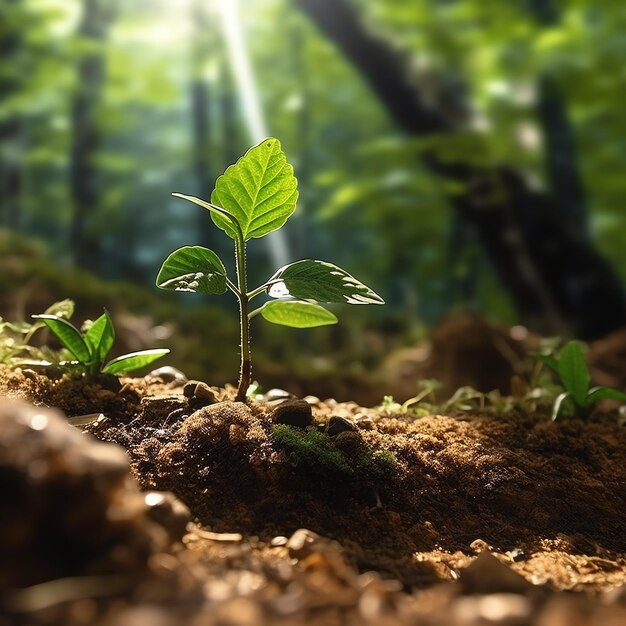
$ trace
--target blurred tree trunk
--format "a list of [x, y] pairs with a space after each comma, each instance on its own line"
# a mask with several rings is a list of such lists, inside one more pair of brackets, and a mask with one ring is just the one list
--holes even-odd
[[78, 33], [80, 48], [77, 70], [77, 84], [71, 104], [71, 117], [72, 139], [70, 165], [70, 184], [73, 203], [73, 214], [70, 229], [70, 244], [75, 265], [94, 269], [98, 269], [100, 248], [98, 234], [93, 223], [93, 217], [98, 213], [99, 195], [98, 173], [95, 161], [101, 138], [98, 120], [98, 112], [104, 84], [106, 64], [103, 48], [109, 26], [113, 18], [113, 9], [111, 0], [84, 0], [82, 18]]
[[[509, 293], [524, 323], [538, 331], [551, 334], [573, 334], [583, 338], [598, 337], [626, 324], [626, 303], [621, 283], [607, 263], [581, 234], [577, 224], [563, 220], [564, 210], [555, 196], [530, 189], [520, 173], [504, 165], [489, 168], [463, 163], [443, 162], [433, 151], [424, 155], [425, 164], [437, 175], [462, 184], [464, 191], [451, 197], [452, 205], [474, 228], [505, 288]], [[348, 0], [296, 0], [297, 4], [338, 47], [360, 72], [400, 128], [407, 133], [420, 136], [454, 132], [459, 126], [445, 114], [448, 108], [432, 101], [415, 76], [410, 76], [406, 61], [392, 45], [376, 36], [363, 25]]]
[[[538, 79], [538, 99], [536, 111], [546, 146], [546, 167], [551, 189], [564, 211], [564, 218], [569, 220], [580, 230], [581, 236], [589, 237], [589, 226], [587, 217], [586, 196], [578, 164], [573, 128], [569, 118], [566, 105], [557, 78], [549, 73], [543, 73]], [[533, 15], [538, 22], [548, 28], [557, 24], [559, 20], [559, 8], [554, 0], [526, 0]]]
[[20, 0], [6, 0], [0, 8], [0, 22], [2, 26], [0, 37], [0, 59], [2, 59], [2, 72], [0, 72], [0, 100], [3, 110], [0, 119], [0, 212], [2, 223], [6, 227], [14, 229], [20, 225], [22, 209], [21, 197], [23, 178], [22, 154], [23, 150], [23, 121], [11, 105], [10, 100], [22, 86], [23, 82], [19, 59], [22, 50], [23, 42], [20, 30]]

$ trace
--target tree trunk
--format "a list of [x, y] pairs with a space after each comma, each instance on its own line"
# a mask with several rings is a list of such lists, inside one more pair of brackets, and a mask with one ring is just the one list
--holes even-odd
[[97, 269], [99, 264], [99, 237], [92, 220], [98, 211], [99, 195], [98, 173], [95, 159], [100, 141], [99, 123], [97, 118], [105, 77], [105, 57], [102, 50], [108, 29], [113, 17], [110, 0], [83, 0], [83, 15], [78, 35], [89, 47], [80, 53], [77, 70], [77, 87], [72, 99], [71, 112], [72, 141], [70, 167], [70, 184], [73, 203], [73, 215], [70, 231], [70, 243], [75, 264], [79, 266]]
[[[564, 211], [564, 219], [571, 220], [572, 224], [579, 229], [581, 236], [589, 237], [589, 227], [586, 208], [586, 196], [578, 164], [573, 130], [559, 84], [555, 76], [544, 72], [538, 79], [538, 100], [536, 110], [537, 117], [540, 124], [546, 149], [546, 169], [551, 189]], [[531, 11], [538, 22], [548, 28], [556, 25], [559, 20], [559, 9], [554, 0], [529, 0]]]
[[[453, 206], [474, 228], [505, 288], [509, 293], [523, 322], [535, 330], [551, 334], [572, 334], [584, 338], [598, 337], [626, 324], [626, 303], [621, 283], [605, 260], [599, 256], [575, 225], [563, 220], [564, 209], [552, 195], [531, 191], [519, 173], [505, 166], [483, 168], [468, 164], [443, 162], [432, 152], [424, 155], [425, 163], [435, 174], [461, 183], [465, 191], [450, 198]], [[367, 30], [347, 0], [296, 0], [297, 4], [338, 47], [367, 81], [400, 129], [413, 135], [423, 136], [453, 132], [458, 126], [426, 97], [418, 82], [409, 75], [405, 61], [393, 47]]]
[[16, 13], [21, 9], [19, 0], [7, 0], [5, 6], [0, 9], [0, 17], [3, 24], [3, 31], [0, 37], [0, 56], [2, 60], [3, 70], [0, 76], [0, 102], [4, 105], [6, 113], [0, 120], [0, 218], [4, 226], [14, 229], [19, 227], [21, 219], [21, 197], [23, 177], [22, 173], [23, 143], [23, 123], [18, 113], [5, 105], [21, 88], [23, 82], [19, 59], [23, 44], [21, 33], [15, 25], [17, 21]]

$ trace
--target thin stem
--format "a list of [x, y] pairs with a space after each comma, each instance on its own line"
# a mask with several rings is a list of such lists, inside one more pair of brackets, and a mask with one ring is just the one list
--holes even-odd
[[227, 286], [238, 298], [239, 296], [239, 291], [236, 285], [227, 277], [225, 277]]
[[270, 280], [251, 291], [247, 294], [249, 300], [250, 300], [268, 289], [271, 286], [279, 282], [283, 282], [279, 279]]
[[246, 402], [246, 393], [251, 383], [252, 376], [250, 342], [250, 325], [248, 317], [248, 308], [249, 298], [247, 292], [246, 259], [245, 241], [241, 235], [235, 241], [235, 248], [237, 275], [237, 286], [240, 316], [241, 358], [240, 373], [237, 394], [235, 400], [241, 402]]

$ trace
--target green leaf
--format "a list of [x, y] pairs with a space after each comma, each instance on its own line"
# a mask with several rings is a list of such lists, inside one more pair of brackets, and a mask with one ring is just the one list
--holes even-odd
[[581, 406], [584, 404], [590, 382], [590, 377], [581, 347], [578, 342], [572, 341], [564, 346], [559, 353], [558, 362], [558, 370], [564, 389], [572, 395], [574, 401]]
[[342, 269], [330, 263], [317, 260], [301, 260], [286, 266], [277, 271], [269, 281], [270, 285], [267, 290], [268, 296], [278, 298], [288, 296], [305, 300], [314, 300], [318, 302], [360, 304], [384, 304], [384, 300], [368, 287]]
[[224, 219], [226, 223], [230, 224], [233, 232], [237, 232], [241, 230], [238, 220], [233, 215], [223, 208], [212, 204], [196, 197], [173, 192], [173, 196], [186, 200], [204, 208], [205, 208], [211, 212], [213, 216]]
[[98, 364], [103, 363], [112, 347], [115, 339], [115, 333], [112, 321], [107, 311], [92, 323], [91, 328], [82, 336], [89, 349], [92, 356], [92, 361]]
[[107, 374], [117, 375], [132, 371], [150, 364], [170, 352], [169, 349], [154, 349], [136, 352], [123, 355], [112, 360], [102, 369], [102, 373]]
[[558, 374], [559, 370], [558, 359], [551, 355], [535, 352], [531, 354], [535, 358], [540, 362], [549, 367]]
[[[240, 226], [244, 241], [253, 238], [258, 238], [282, 227], [295, 209], [298, 196], [297, 181], [278, 140], [273, 138], [268, 138], [252, 148], [235, 164], [228, 167], [224, 174], [217, 179], [215, 189], [211, 197], [211, 202], [223, 208], [235, 217]], [[231, 222], [214, 211], [211, 216], [215, 224], [233, 239], [237, 239], [237, 234]]]
[[590, 408], [597, 403], [603, 400], [610, 399], [619, 401], [626, 404], [626, 393], [620, 391], [612, 388], [602, 387], [597, 387], [590, 390], [585, 399], [585, 407]]
[[337, 323], [337, 319], [335, 315], [317, 304], [297, 301], [271, 301], [262, 306], [259, 311], [263, 318], [268, 321], [273, 323], [296, 328], [308, 328], [333, 324]]
[[43, 314], [41, 315], [34, 315], [33, 318], [42, 320], [58, 338], [61, 342], [72, 354], [79, 361], [83, 364], [88, 364], [92, 358], [88, 347], [83, 339], [79, 330], [66, 320], [52, 315]]
[[576, 413], [573, 397], [569, 392], [563, 392], [556, 399], [553, 408], [551, 419], [555, 421], [560, 418], [566, 416], [570, 417]]
[[201, 246], [187, 246], [179, 249], [170, 254], [163, 264], [156, 279], [156, 283], [159, 288], [170, 290], [218, 295], [226, 292], [226, 271], [222, 262], [214, 252]]

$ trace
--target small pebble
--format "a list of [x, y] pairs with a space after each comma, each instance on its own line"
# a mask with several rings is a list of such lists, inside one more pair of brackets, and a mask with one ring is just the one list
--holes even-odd
[[354, 423], [349, 419], [341, 416], [334, 415], [330, 417], [330, 418], [326, 428], [326, 434], [331, 437], [339, 435], [341, 433], [351, 431], [355, 431], [356, 427]]
[[288, 538], [283, 536], [276, 536], [271, 540], [271, 544], [269, 544], [273, 547], [277, 547], [284, 546], [288, 543]]
[[311, 425], [313, 421], [311, 406], [303, 400], [285, 400], [272, 411], [272, 421], [276, 424], [284, 424], [297, 427], [304, 428]]
[[159, 378], [165, 383], [176, 383], [179, 385], [185, 384], [188, 380], [186, 376], [182, 371], [170, 366], [164, 366], [151, 371], [148, 375], [148, 377]]

